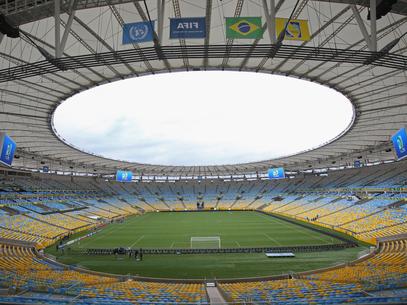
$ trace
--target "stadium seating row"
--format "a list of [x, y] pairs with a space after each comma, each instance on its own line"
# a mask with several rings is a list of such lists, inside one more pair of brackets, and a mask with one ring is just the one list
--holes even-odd
[[[115, 218], [156, 210], [195, 210], [197, 201], [204, 202], [206, 209], [256, 209], [300, 219], [348, 233], [362, 240], [375, 244], [378, 238], [407, 232], [407, 193], [405, 167], [392, 164], [379, 167], [340, 171], [327, 177], [311, 176], [284, 181], [257, 181], [166, 183], [141, 183], [121, 184], [99, 180], [74, 179], [0, 178], [0, 238], [35, 243], [38, 249], [50, 245], [65, 235], [92, 227]], [[25, 246], [11, 246], [3, 243], [0, 247], [0, 286], [40, 294], [31, 297], [14, 295], [0, 300], [24, 303], [65, 304], [74, 302], [78, 304], [187, 303], [203, 303], [207, 301], [203, 284], [187, 284], [137, 281], [93, 274], [58, 265], [39, 256], [35, 249]], [[403, 297], [383, 298], [375, 294], [377, 290], [407, 288], [407, 240], [403, 238], [381, 243], [377, 253], [367, 259], [319, 273], [293, 275], [293, 279], [229, 283], [221, 283], [220, 287], [229, 301], [238, 302], [263, 302], [275, 304], [335, 304], [340, 303], [407, 302]], [[44, 292], [50, 295], [59, 294], [59, 299], [43, 297]]]
[[327, 271], [309, 275], [296, 275], [291, 279], [248, 282], [224, 283], [220, 285], [228, 299], [234, 302], [269, 302], [273, 304], [288, 304], [296, 302], [307, 304], [318, 302], [318, 304], [333, 304], [345, 302], [369, 303], [369, 299], [366, 293], [386, 289], [407, 288], [407, 239], [383, 242], [380, 247], [379, 253], [367, 259]]
[[0, 280], [1, 286], [12, 287], [18, 290], [35, 290], [51, 292], [67, 292], [66, 288], [79, 285], [95, 284], [105, 282], [112, 282], [117, 280], [113, 278], [93, 275], [73, 270], [68, 267], [63, 267], [47, 261], [37, 256], [34, 249], [30, 248], [6, 245], [2, 244], [0, 247], [0, 268], [2, 275]]
[[[382, 243], [378, 253], [367, 259], [327, 271], [309, 275], [298, 275], [291, 279], [229, 283], [221, 283], [220, 287], [228, 299], [234, 302], [269, 302], [273, 304], [307, 303], [332, 304], [347, 302], [367, 302], [372, 299], [372, 293], [377, 290], [401, 288], [407, 288], [407, 239], [401, 239]], [[37, 256], [34, 250], [29, 248], [5, 245], [0, 245], [0, 255], [1, 285], [11, 287], [18, 290], [43, 291], [50, 293], [60, 293], [68, 295], [76, 295], [83, 303], [87, 299], [103, 302], [121, 300], [132, 302], [171, 303], [203, 303], [207, 301], [204, 284], [174, 284], [159, 282], [147, 282], [132, 280], [119, 282], [118, 279], [80, 272], [55, 264]]]
[[88, 300], [93, 303], [123, 300], [141, 302], [149, 302], [153, 303], [162, 302], [168, 303], [172, 302], [187, 303], [203, 303], [207, 301], [205, 289], [203, 284], [173, 284], [153, 282], [146, 282], [129, 280], [124, 282], [119, 282], [118, 278], [114, 277], [108, 277], [77, 271], [71, 268], [56, 264], [37, 255], [34, 249], [25, 247], [12, 246], [3, 244], [0, 247], [0, 286], [12, 288], [17, 291], [36, 291], [54, 294], [59, 294], [72, 295], [82, 300], [81, 304], [86, 303]]

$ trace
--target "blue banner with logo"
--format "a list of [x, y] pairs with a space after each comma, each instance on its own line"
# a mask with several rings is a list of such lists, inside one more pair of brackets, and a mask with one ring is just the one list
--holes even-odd
[[188, 18], [174, 18], [170, 19], [170, 39], [181, 39], [188, 38], [197, 39], [206, 37], [206, 21], [205, 17], [192, 17]]
[[361, 161], [357, 160], [355, 160], [354, 163], [354, 167], [357, 168], [362, 167], [362, 165]]
[[392, 139], [393, 144], [396, 154], [398, 160], [399, 160], [406, 157], [407, 155], [407, 135], [406, 130], [405, 128], [401, 128], [397, 133], [393, 135], [391, 139]]
[[150, 22], [139, 22], [124, 24], [123, 27], [123, 39], [122, 43], [124, 44], [139, 43], [144, 42], [153, 41], [154, 35], [154, 21]]
[[0, 133], [0, 146], [1, 150], [0, 157], [0, 162], [8, 166], [11, 166], [16, 148], [16, 144], [8, 135], [4, 133]]
[[269, 179], [280, 179], [285, 178], [285, 173], [284, 168], [280, 167], [278, 168], [270, 168], [268, 171], [268, 175]]
[[44, 173], [48, 173], [49, 171], [49, 167], [47, 166], [43, 166], [42, 172], [43, 170]]
[[123, 182], [130, 182], [132, 181], [133, 173], [129, 171], [126, 171], [118, 170], [116, 174], [116, 181]]

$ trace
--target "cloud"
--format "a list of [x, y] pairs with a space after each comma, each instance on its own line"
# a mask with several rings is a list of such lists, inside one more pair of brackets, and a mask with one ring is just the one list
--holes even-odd
[[301, 80], [262, 74], [235, 72], [185, 72], [142, 77], [113, 83], [94, 88], [74, 96], [57, 109], [55, 116], [55, 124], [58, 131], [69, 142], [83, 149], [111, 158], [153, 164], [180, 165], [206, 165], [239, 163], [263, 160], [291, 154], [317, 146], [333, 138], [348, 126], [352, 116], [352, 107], [345, 97], [331, 89]]

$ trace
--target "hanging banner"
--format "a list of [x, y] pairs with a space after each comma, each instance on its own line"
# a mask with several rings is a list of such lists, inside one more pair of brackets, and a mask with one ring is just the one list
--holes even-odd
[[[309, 41], [310, 39], [310, 33], [307, 20], [303, 20], [291, 19], [287, 27], [285, 34], [284, 40]], [[286, 18], [276, 18], [276, 32], [277, 38], [282, 31], [283, 31], [288, 19]]]
[[6, 134], [7, 133], [0, 132], [0, 163], [9, 166], [11, 166], [16, 148], [16, 144], [13, 139]]
[[190, 18], [174, 18], [170, 19], [170, 39], [186, 39], [184, 38], [193, 39], [206, 38], [206, 21], [205, 17], [192, 17]]
[[139, 43], [144, 42], [153, 41], [154, 35], [154, 21], [150, 22], [139, 22], [124, 24], [123, 27], [123, 38], [122, 43], [124, 44]]
[[391, 139], [394, 147], [397, 158], [399, 160], [404, 158], [407, 157], [407, 133], [405, 128], [401, 128], [398, 132], [393, 135]]
[[285, 178], [285, 173], [284, 168], [280, 167], [278, 168], [270, 168], [268, 171], [269, 180], [270, 179], [281, 179]]
[[116, 181], [121, 182], [130, 182], [132, 181], [133, 173], [129, 171], [126, 171], [118, 170], [116, 174]]
[[263, 33], [261, 17], [226, 17], [226, 38], [231, 39], [259, 39], [263, 37]]

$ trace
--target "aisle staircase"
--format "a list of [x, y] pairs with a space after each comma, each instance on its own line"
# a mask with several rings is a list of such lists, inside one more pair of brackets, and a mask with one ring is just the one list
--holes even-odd
[[212, 305], [216, 305], [227, 304], [226, 300], [225, 300], [217, 286], [206, 286], [207, 295], [209, 299], [209, 303]]

